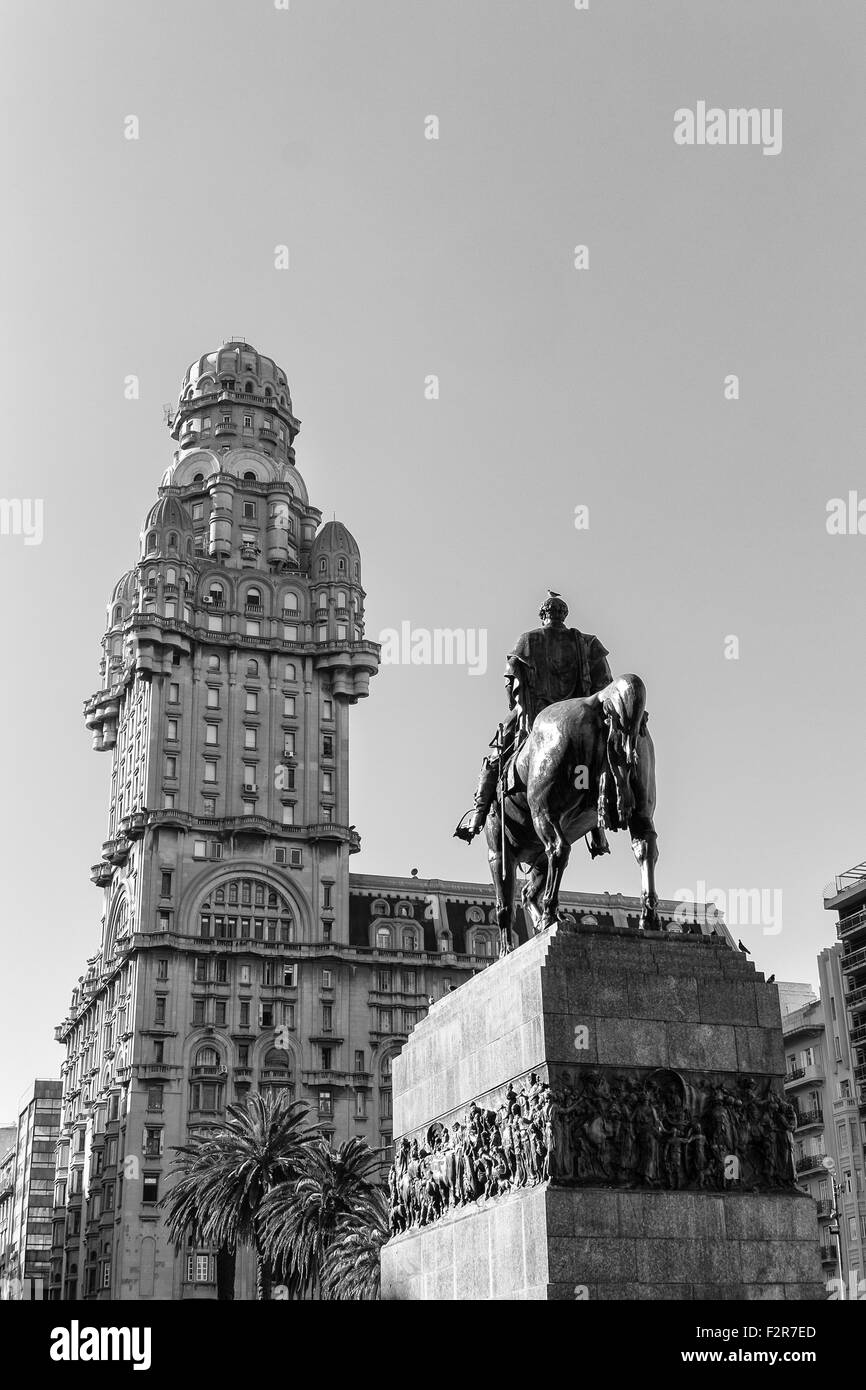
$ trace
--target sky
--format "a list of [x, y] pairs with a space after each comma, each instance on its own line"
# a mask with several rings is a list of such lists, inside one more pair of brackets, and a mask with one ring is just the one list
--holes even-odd
[[[42, 502], [42, 544], [0, 534], [5, 676], [0, 686], [2, 979], [0, 983], [0, 1119], [35, 1075], [58, 1075], [62, 1055], [52, 1032], [100, 935], [101, 895], [88, 878], [105, 836], [110, 760], [92, 753], [81, 704], [96, 689], [105, 607], [116, 579], [137, 560], [138, 531], [174, 449], [162, 419], [191, 360], [239, 335], [286, 368], [301, 429], [296, 456], [315, 505], [347, 524], [360, 543], [369, 637], [402, 624], [487, 633], [487, 668], [386, 664], [351, 717], [352, 818], [363, 836], [354, 871], [487, 881], [485, 849], [452, 839], [494, 726], [505, 714], [502, 661], [551, 587], [570, 602], [569, 623], [602, 639], [614, 670], [644, 677], [657, 754], [660, 895], [762, 891], [773, 910], [737, 928], [761, 970], [816, 983], [815, 954], [836, 939], [821, 893], [831, 876], [866, 858], [863, 617], [865, 536], [827, 534], [827, 502], [866, 490], [863, 467], [864, 169], [863, 4], [760, 0], [612, 0], [579, 12], [570, 0], [289, 0], [171, 0], [10, 3], [0, 11], [0, 175], [4, 192], [0, 292], [5, 312], [0, 498]], [[707, 106], [783, 110], [782, 148], [675, 144], [675, 111]], [[625, 836], [596, 863], [576, 846], [564, 887], [637, 894], [640, 880]]]

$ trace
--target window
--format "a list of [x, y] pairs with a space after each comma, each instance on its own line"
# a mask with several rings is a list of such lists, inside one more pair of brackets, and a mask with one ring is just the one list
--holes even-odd
[[330, 1071], [332, 1066], [332, 1048], [329, 1046], [322, 1046], [321, 1051], [321, 1066], [323, 1071]]
[[170, 897], [172, 890], [172, 873], [168, 871], [161, 871], [161, 880], [160, 895], [163, 897]]
[[413, 994], [417, 992], [417, 972], [413, 969], [406, 969], [402, 972], [403, 992]]
[[159, 958], [157, 961], [157, 979], [163, 981], [168, 981], [168, 958]]
[[193, 1026], [203, 1026], [205, 1022], [205, 1005], [206, 1001], [202, 999], [195, 999], [193, 1002], [193, 1009], [192, 1018]]
[[206, 704], [207, 708], [214, 709], [219, 708], [220, 702], [220, 691], [218, 687], [207, 687]]
[[222, 1000], [215, 1001], [214, 1022], [215, 1026], [223, 1028], [226, 1024], [226, 1001]]
[[250, 791], [256, 789], [256, 765], [244, 764], [243, 773], [243, 782], [244, 790]]
[[390, 1009], [379, 1009], [378, 1013], [379, 1031], [384, 1033], [388, 1033], [392, 1032], [392, 1013]]
[[157, 996], [155, 1003], [155, 1010], [154, 1019], [156, 1024], [165, 1024], [166, 1001], [165, 996]]
[[380, 1089], [379, 1098], [379, 1109], [380, 1119], [390, 1119], [392, 1116], [392, 1091], [389, 1089]]
[[333, 1025], [333, 1006], [329, 1004], [322, 1005], [322, 1032], [328, 1032], [332, 1031]]
[[296, 594], [292, 592], [287, 592], [283, 597], [283, 605], [284, 611], [298, 612], [298, 599]]
[[295, 755], [296, 743], [296, 736], [294, 731], [284, 731], [283, 736], [283, 756], [292, 757]]
[[159, 1198], [159, 1173], [146, 1173], [143, 1175], [142, 1190], [142, 1201], [146, 1204], [155, 1204]]
[[286, 695], [284, 698], [284, 716], [290, 717], [294, 717], [296, 713], [296, 697], [293, 695]]
[[377, 929], [376, 936], [376, 945], [378, 949], [387, 950], [391, 949], [391, 933], [390, 928], [382, 926]]
[[250, 1023], [250, 1005], [249, 1001], [242, 1001], [240, 1004], [240, 1026], [244, 1027], [248, 1027]]
[[[164, 1049], [165, 1043], [161, 1040], [154, 1040], [154, 1062], [160, 1064], [164, 1063]], [[116, 1113], [114, 1116], [110, 1116], [110, 1118], [117, 1118]], [[118, 1098], [112, 1097], [113, 1102]]]
[[163, 1129], [154, 1127], [146, 1127], [144, 1133], [144, 1157], [149, 1158], [159, 1157], [162, 1151], [162, 1143]]
[[355, 1114], [356, 1118], [366, 1118], [366, 1092], [360, 1090], [355, 1092]]
[[[294, 825], [295, 815], [295, 807], [293, 803], [283, 803], [282, 808], [282, 824], [288, 826]], [[290, 790], [294, 785], [294, 773], [291, 773], [291, 785]]]
[[327, 1117], [332, 1116], [333, 1112], [332, 1094], [330, 1090], [319, 1090], [319, 1115]]
[[321, 819], [323, 823], [331, 823], [333, 819], [333, 806], [323, 804], [321, 807]]
[[177, 756], [167, 756], [165, 760], [165, 777], [171, 779], [177, 778]]
[[287, 663], [285, 667], [284, 678], [287, 681], [293, 681], [297, 680], [296, 667], [294, 663]]
[[204, 779], [205, 783], [215, 783], [217, 780], [217, 763], [213, 760], [205, 759], [204, 768]]
[[247, 964], [240, 965], [240, 983], [248, 986], [251, 982], [251, 967]]
[[332, 971], [329, 969], [323, 969], [321, 973], [321, 989], [332, 989]]
[[254, 726], [245, 726], [244, 733], [244, 748], [251, 750], [255, 750], [257, 746], [257, 728]]
[[258, 713], [258, 691], [246, 691], [245, 708], [247, 713]]
[[168, 703], [178, 703], [180, 698], [179, 693], [179, 684], [174, 682], [169, 684], [168, 699]]
[[333, 704], [331, 699], [325, 699], [323, 702], [323, 719], [329, 721], [333, 719]]
[[327, 771], [322, 773], [322, 789], [323, 793], [333, 793], [333, 774], [329, 771]]
[[205, 743], [212, 746], [218, 744], [219, 725], [209, 721], [205, 726]]
[[403, 951], [413, 951], [417, 950], [417, 938], [416, 933], [412, 930], [405, 930], [402, 935]]
[[286, 642], [296, 642], [298, 639], [298, 626], [295, 624], [291, 624], [283, 626], [283, 637]]
[[839, 1036], [834, 1036], [834, 1050], [835, 1060], [840, 1061], [842, 1060], [842, 1053], [841, 1042]]
[[268, 1003], [264, 1003], [260, 1005], [260, 1027], [266, 1029], [274, 1027], [274, 1008], [272, 1004]]
[[163, 1088], [161, 1084], [150, 1084], [147, 1088], [147, 1109], [154, 1111], [162, 1111], [163, 1107]]
[[218, 983], [228, 983], [228, 962], [226, 958], [220, 956], [216, 963], [216, 979]]
[[206, 797], [203, 800], [203, 815], [214, 817], [216, 816], [216, 798]]
[[324, 735], [322, 741], [322, 756], [329, 759], [333, 758], [333, 737], [330, 735]]
[[392, 988], [392, 971], [389, 969], [379, 969], [377, 972], [377, 990], [380, 992], [390, 992]]
[[363, 1050], [356, 1050], [354, 1054], [354, 1070], [356, 1073], [360, 1072], [364, 1072], [365, 1068], [364, 1063], [365, 1055]]
[[[243, 505], [243, 520], [256, 520], [256, 503], [249, 501], [245, 501]], [[245, 427], [251, 426], [251, 417], [245, 415], [244, 420]]]

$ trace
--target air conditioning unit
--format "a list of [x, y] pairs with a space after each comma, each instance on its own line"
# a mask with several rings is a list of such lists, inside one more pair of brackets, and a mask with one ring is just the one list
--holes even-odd
[[243, 789], [244, 793], [257, 793], [258, 789], [257, 784], [253, 783], [251, 784], [244, 784]]

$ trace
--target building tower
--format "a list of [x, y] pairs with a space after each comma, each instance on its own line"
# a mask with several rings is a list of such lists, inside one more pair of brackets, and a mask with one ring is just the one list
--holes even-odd
[[[322, 525], [294, 459], [298, 429], [284, 371], [245, 342], [232, 340], [189, 367], [170, 426], [178, 447], [142, 528], [137, 564], [119, 579], [111, 597], [100, 665], [101, 687], [84, 705], [94, 747], [112, 757], [107, 837], [91, 876], [103, 893], [103, 934], [56, 1035], [66, 1048], [52, 1267], [53, 1297], [180, 1297], [215, 1284], [211, 1251], [172, 1257], [156, 1204], [164, 1192], [172, 1147], [214, 1120], [252, 1085], [288, 1087], [296, 1098], [315, 1099], [323, 1070], [311, 1044], [334, 1008], [333, 972], [318, 965], [349, 942], [349, 856], [360, 844], [348, 817], [349, 706], [367, 694], [380, 649], [366, 640], [359, 548], [347, 528], [335, 521]], [[326, 1072], [342, 1064], [332, 1041]], [[317, 988], [299, 992], [305, 970]]]

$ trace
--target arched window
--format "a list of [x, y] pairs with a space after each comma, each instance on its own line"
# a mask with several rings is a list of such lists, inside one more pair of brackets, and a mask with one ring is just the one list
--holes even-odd
[[261, 605], [261, 591], [256, 588], [251, 588], [247, 591], [246, 598], [246, 604], [248, 607], [253, 606], [257, 607]]
[[346, 564], [345, 559], [341, 558], [338, 563], [338, 568], [340, 572], [345, 572], [346, 568]]
[[250, 659], [247, 663], [246, 673], [248, 677], [258, 677], [258, 661], [255, 659]]
[[296, 939], [294, 912], [288, 900], [281, 894], [254, 879], [242, 878], [223, 882], [215, 887], [199, 910], [199, 935], [204, 938], [250, 940], [289, 943]]
[[244, 480], [249, 481], [256, 481], [257, 476], [254, 471], [246, 471], [243, 475]]
[[157, 538], [156, 533], [152, 532], [147, 536], [147, 544], [146, 548], [148, 552], [156, 551], [157, 545]]
[[283, 607], [285, 611], [297, 612], [299, 607], [297, 594], [291, 591], [287, 591], [283, 597]]
[[113, 619], [114, 623], [119, 623], [122, 619], [123, 613], [122, 606], [119, 605], [114, 608], [114, 615]]
[[390, 950], [391, 946], [391, 931], [389, 927], [381, 926], [376, 930], [376, 945], [378, 949]]
[[208, 667], [210, 670], [219, 671], [221, 668], [220, 657], [212, 653], [208, 658]]
[[383, 1084], [390, 1085], [392, 1080], [392, 1069], [393, 1055], [389, 1054], [382, 1059], [380, 1066], [380, 1079]]
[[287, 681], [295, 681], [297, 677], [296, 667], [294, 663], [286, 663], [284, 679]]
[[251, 394], [254, 392], [254, 386], [253, 382], [248, 380], [244, 385], [244, 389], [246, 393]]
[[178, 539], [177, 533], [171, 532], [168, 537], [168, 547], [177, 549]]
[[203, 473], [199, 472], [193, 476], [193, 482], [198, 483], [203, 481], [204, 477]]
[[176, 584], [177, 580], [177, 572], [172, 566], [166, 569], [165, 582], [172, 585]]
[[346, 592], [342, 590], [338, 590], [336, 596], [336, 604], [338, 608], [346, 608]]
[[492, 953], [492, 944], [489, 935], [485, 932], [476, 932], [474, 939], [474, 954], [484, 957], [489, 957]]
[[408, 930], [403, 932], [402, 937], [403, 947], [404, 951], [413, 951], [417, 950], [417, 937], [414, 930]]
[[387, 901], [383, 899], [374, 900], [371, 906], [371, 916], [386, 916], [390, 915], [390, 907]]
[[317, 602], [317, 609], [319, 612], [327, 610], [328, 602], [327, 590], [323, 590], [318, 593]]
[[219, 1065], [219, 1055], [215, 1048], [207, 1046], [203, 1046], [197, 1050], [194, 1060], [194, 1066], [197, 1068], [210, 1068], [217, 1069]]
[[439, 949], [440, 953], [449, 953], [451, 950], [451, 941], [448, 933], [442, 933], [439, 938]]
[[327, 562], [325, 557], [321, 557], [319, 564], [319, 569], [320, 573], [325, 573], [327, 568]]
[[224, 603], [224, 590], [221, 583], [211, 583], [209, 591], [209, 597], [213, 606], [222, 606]]

